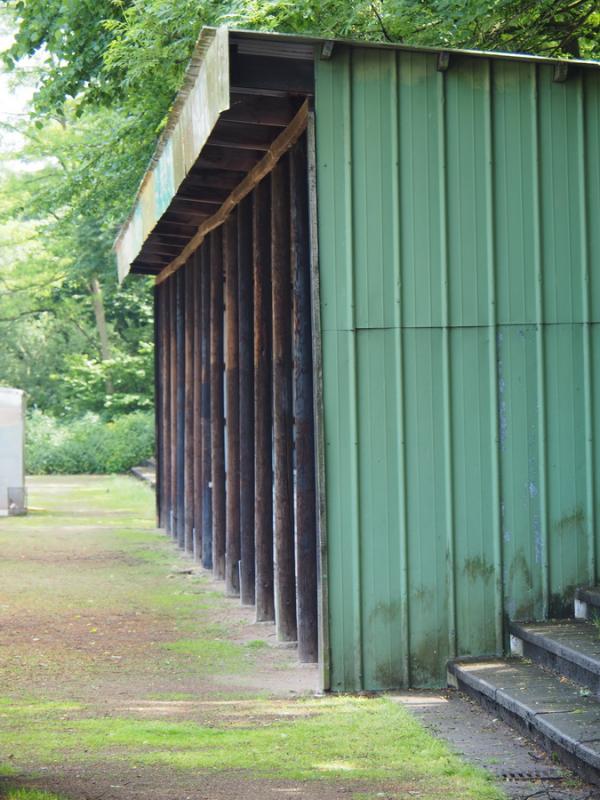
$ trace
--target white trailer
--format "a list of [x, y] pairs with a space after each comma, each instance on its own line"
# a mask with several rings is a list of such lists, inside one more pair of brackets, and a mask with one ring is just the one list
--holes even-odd
[[0, 387], [0, 516], [6, 516], [26, 513], [25, 467], [24, 462], [25, 406], [25, 399], [23, 391], [11, 388]]

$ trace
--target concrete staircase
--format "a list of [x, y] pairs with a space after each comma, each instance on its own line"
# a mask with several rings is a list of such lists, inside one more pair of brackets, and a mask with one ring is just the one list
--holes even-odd
[[600, 587], [577, 590], [575, 598], [575, 619], [537, 623], [510, 623], [511, 657], [506, 659], [460, 659], [448, 664], [448, 683], [473, 698], [528, 736], [586, 779], [600, 785], [600, 627], [593, 622], [600, 617]]

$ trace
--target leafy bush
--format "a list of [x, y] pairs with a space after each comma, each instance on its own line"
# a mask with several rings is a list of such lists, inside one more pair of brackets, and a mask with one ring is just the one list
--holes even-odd
[[154, 450], [154, 421], [152, 413], [140, 412], [125, 415], [108, 422], [91, 413], [73, 421], [59, 420], [35, 410], [28, 416], [26, 432], [26, 469], [29, 474], [70, 474], [91, 473], [96, 474], [124, 472], [151, 456]]

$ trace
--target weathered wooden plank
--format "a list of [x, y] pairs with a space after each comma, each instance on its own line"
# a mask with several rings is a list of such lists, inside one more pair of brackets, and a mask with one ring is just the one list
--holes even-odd
[[253, 258], [252, 243], [252, 197], [248, 196], [238, 206], [238, 276], [239, 364], [240, 442], [240, 596], [242, 605], [253, 605], [255, 601], [255, 568], [254, 471], [254, 381], [253, 358], [253, 286], [252, 263]]
[[187, 552], [193, 553], [194, 508], [194, 429], [193, 406], [194, 319], [193, 274], [193, 258], [182, 271], [184, 296], [184, 370], [185, 380], [184, 405], [184, 547]]
[[225, 468], [223, 362], [224, 353], [223, 338], [224, 317], [223, 312], [223, 288], [224, 278], [223, 269], [222, 230], [217, 230], [212, 235], [210, 297], [211, 306], [210, 321], [210, 360], [211, 442], [212, 505], [213, 527], [213, 574], [220, 579], [225, 579], [226, 513], [225, 490]]
[[306, 144], [304, 136], [297, 143], [290, 153], [291, 215], [291, 243], [293, 286], [293, 362], [295, 449], [295, 523], [297, 598], [298, 654], [300, 662], [316, 662], [318, 658], [317, 570], [315, 464], [313, 393], [313, 370], [312, 349], [310, 247], [308, 216], [308, 194]]
[[254, 402], [255, 424], [255, 536], [256, 558], [256, 621], [271, 621], [275, 619], [274, 603], [273, 544], [272, 396], [271, 369], [272, 350], [271, 323], [270, 180], [268, 176], [256, 188], [253, 194], [253, 275], [254, 347]]
[[176, 332], [177, 326], [176, 322], [177, 314], [177, 294], [176, 287], [177, 283], [175, 275], [170, 287], [170, 340], [169, 344], [170, 356], [169, 360], [170, 408], [170, 448], [171, 452], [170, 463], [171, 480], [170, 485], [169, 530], [172, 537], [176, 539], [177, 479], [177, 341]]
[[210, 275], [212, 240], [208, 238], [201, 249], [200, 275], [201, 297], [201, 348], [200, 352], [201, 370], [200, 378], [201, 382], [201, 415], [199, 419], [201, 426], [202, 538], [202, 563], [205, 568], [212, 569], [213, 563], [212, 546], [213, 542], [212, 519], [211, 466], [211, 414], [210, 391]]
[[175, 529], [178, 546], [183, 549], [185, 545], [185, 527], [184, 523], [185, 513], [185, 298], [184, 273], [180, 272], [177, 276], [176, 285], [176, 432], [176, 498]]
[[194, 422], [194, 559], [200, 563], [202, 559], [202, 459], [201, 402], [201, 305], [200, 254], [196, 253], [193, 258], [193, 284], [192, 288], [194, 305], [194, 349], [193, 382], [191, 389], [193, 394]]
[[239, 457], [240, 452], [239, 429], [239, 348], [238, 325], [238, 265], [237, 242], [237, 215], [231, 215], [225, 224], [223, 230], [223, 254], [225, 278], [225, 364], [226, 386], [226, 446], [227, 450], [226, 495], [226, 546], [225, 569], [226, 593], [231, 596], [239, 596], [240, 524], [240, 480]]
[[289, 159], [286, 155], [272, 172], [271, 233], [272, 314], [273, 336], [273, 411], [274, 475], [275, 609], [277, 636], [282, 641], [295, 641], [297, 637], [293, 497], [293, 421], [291, 325], [290, 212]]
[[161, 329], [163, 318], [163, 292], [155, 285], [153, 294], [154, 324], [154, 362], [155, 384], [155, 425], [156, 459], [157, 463], [155, 496], [156, 506], [156, 517], [158, 526], [163, 527], [163, 519], [164, 499], [163, 495], [164, 485], [163, 469], [164, 465], [163, 450], [164, 450], [163, 429], [162, 425], [164, 404], [163, 391], [164, 386], [161, 366], [162, 352]]

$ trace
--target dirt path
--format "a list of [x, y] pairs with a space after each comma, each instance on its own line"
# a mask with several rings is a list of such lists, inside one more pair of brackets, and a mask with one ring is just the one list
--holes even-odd
[[273, 626], [253, 624], [253, 612], [224, 597], [221, 586], [183, 557], [153, 524], [153, 497], [147, 488], [129, 478], [74, 478], [34, 479], [29, 485], [31, 512], [28, 517], [0, 520], [0, 797], [10, 797], [10, 786], [36, 787], [75, 800], [243, 798], [294, 797], [309, 798], [496, 798], [498, 792], [480, 772], [459, 762], [440, 742], [431, 738], [399, 704], [381, 698], [313, 697], [317, 684], [316, 668], [297, 666], [294, 651], [277, 648]]

